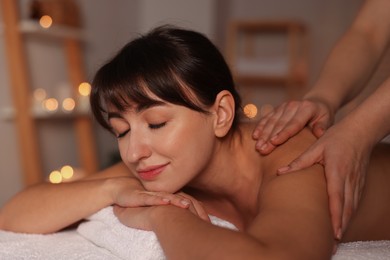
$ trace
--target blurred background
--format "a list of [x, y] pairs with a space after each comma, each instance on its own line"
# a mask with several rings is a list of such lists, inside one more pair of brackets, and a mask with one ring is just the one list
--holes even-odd
[[[220, 49], [227, 59], [234, 73], [239, 90], [243, 97], [248, 120], [257, 120], [260, 107], [265, 104], [276, 105], [289, 98], [297, 98], [313, 84], [331, 48], [351, 23], [363, 0], [289, 0], [114, 0], [64, 0], [1, 0], [0, 25], [0, 206], [21, 189], [39, 181], [46, 181], [51, 177], [52, 182], [66, 181], [106, 167], [118, 160], [115, 138], [97, 125], [90, 116], [87, 102], [89, 85], [96, 70], [130, 40], [156, 26], [168, 23], [196, 30], [206, 34]], [[389, 69], [389, 59], [384, 59], [383, 70]], [[379, 80], [383, 77], [380, 69], [374, 80]]]

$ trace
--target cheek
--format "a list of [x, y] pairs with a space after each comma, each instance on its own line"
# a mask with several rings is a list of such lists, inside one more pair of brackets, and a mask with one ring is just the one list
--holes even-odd
[[118, 148], [120, 155], [121, 158], [123, 162], [126, 162], [127, 148], [126, 142], [123, 140], [118, 140], [117, 142]]

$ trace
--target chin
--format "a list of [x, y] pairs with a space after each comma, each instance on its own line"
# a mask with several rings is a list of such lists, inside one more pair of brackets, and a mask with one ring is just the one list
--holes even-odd
[[173, 194], [181, 190], [183, 188], [181, 187], [175, 187], [172, 185], [170, 185], [162, 183], [156, 181], [154, 182], [143, 182], [143, 185], [147, 191], [158, 192], [164, 192]]

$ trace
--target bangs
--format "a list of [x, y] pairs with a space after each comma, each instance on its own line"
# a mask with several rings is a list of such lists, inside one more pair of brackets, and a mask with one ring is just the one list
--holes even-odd
[[[132, 107], [139, 110], [163, 101], [178, 105], [184, 106], [200, 112], [206, 113], [205, 109], [201, 107], [200, 103], [192, 92], [192, 88], [182, 83], [174, 68], [171, 68], [171, 62], [167, 62], [159, 56], [152, 53], [130, 53], [128, 58], [119, 55], [110, 62], [103, 66], [97, 73], [92, 84], [93, 86], [90, 98], [91, 108], [97, 121], [105, 128], [111, 130], [110, 125], [107, 120], [107, 107], [113, 107], [119, 112], [124, 112]], [[137, 61], [136, 65], [133, 61]], [[156, 97], [161, 100], [156, 100]]]

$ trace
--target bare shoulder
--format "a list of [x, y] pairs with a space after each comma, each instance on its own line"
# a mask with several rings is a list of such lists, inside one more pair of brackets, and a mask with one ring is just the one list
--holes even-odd
[[296, 135], [292, 137], [285, 143], [277, 147], [272, 153], [267, 156], [267, 159], [270, 165], [269, 166], [274, 173], [277, 169], [281, 167], [286, 166], [293, 160], [295, 159], [310, 147], [317, 139], [308, 128], [305, 128]]
[[[278, 246], [290, 255], [302, 259], [315, 259], [330, 258], [333, 245], [333, 235], [328, 205], [328, 199], [326, 189], [326, 182], [323, 167], [319, 165], [315, 165], [303, 170], [281, 176], [266, 173], [266, 177], [263, 182], [259, 196], [259, 210], [257, 215], [248, 230], [248, 232], [262, 240], [272, 241], [272, 244]], [[275, 171], [279, 167], [285, 165], [294, 159], [316, 140], [309, 130], [304, 130], [284, 144], [279, 147], [266, 158], [267, 162], [266, 170]]]

